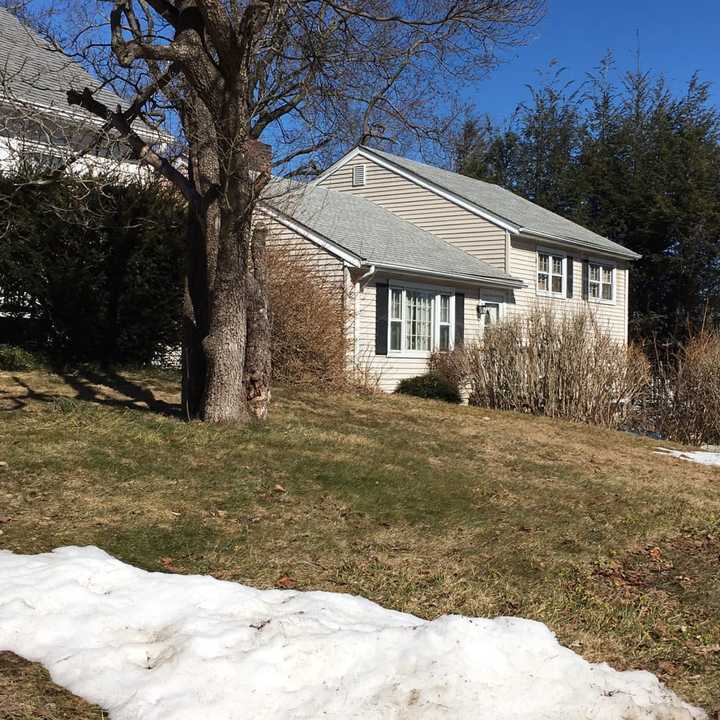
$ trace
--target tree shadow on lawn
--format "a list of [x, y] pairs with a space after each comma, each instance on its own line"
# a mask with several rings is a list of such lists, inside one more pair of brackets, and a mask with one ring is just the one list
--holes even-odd
[[[177, 418], [181, 417], [181, 406], [176, 403], [171, 403], [156, 397], [152, 390], [119, 374], [115, 371], [83, 368], [72, 372], [66, 371], [58, 372], [57, 377], [76, 393], [72, 399], [106, 406], [139, 410]], [[14, 375], [11, 380], [26, 392], [20, 394], [4, 387], [0, 392], [0, 410], [8, 411], [21, 410], [33, 402], [52, 403], [66, 396], [61, 392], [56, 392], [51, 389], [38, 389], [31, 387], [32, 377], [24, 378]]]

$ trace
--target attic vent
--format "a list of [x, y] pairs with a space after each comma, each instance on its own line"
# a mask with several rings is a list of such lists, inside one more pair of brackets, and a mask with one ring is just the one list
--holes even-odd
[[353, 167], [352, 176], [352, 185], [355, 187], [362, 186], [366, 186], [366, 164], [358, 165]]

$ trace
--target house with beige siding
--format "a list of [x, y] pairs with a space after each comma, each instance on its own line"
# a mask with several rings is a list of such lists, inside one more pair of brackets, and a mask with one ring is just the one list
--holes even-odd
[[628, 334], [629, 266], [639, 255], [616, 243], [516, 195], [502, 187], [360, 145], [341, 158], [310, 185], [276, 183], [262, 206], [262, 215], [269, 229], [269, 242], [302, 259], [317, 272], [337, 283], [350, 308], [350, 361], [376, 374], [383, 390], [392, 392], [401, 379], [425, 373], [430, 354], [479, 339], [487, 325], [540, 305], [565, 313], [588, 308], [611, 336], [626, 343]]

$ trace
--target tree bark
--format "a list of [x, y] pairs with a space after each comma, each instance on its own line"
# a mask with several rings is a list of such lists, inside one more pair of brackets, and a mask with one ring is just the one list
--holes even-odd
[[196, 188], [207, 200], [200, 210], [190, 207], [187, 224], [186, 276], [183, 315], [183, 412], [188, 419], [200, 419], [212, 422], [245, 422], [252, 418], [265, 419], [270, 399], [271, 369], [270, 325], [265, 264], [265, 234], [261, 231], [253, 231], [252, 220], [255, 203], [246, 149], [237, 150], [232, 162], [221, 171], [216, 146], [191, 142], [190, 171]]
[[266, 255], [266, 246], [267, 230], [261, 227], [255, 227], [252, 235], [251, 254], [246, 285], [248, 321], [247, 326], [247, 339], [245, 365], [245, 394], [251, 416], [262, 421], [266, 418], [271, 397], [272, 360], [271, 355], [271, 319], [270, 315]]
[[250, 230], [248, 220], [237, 222], [234, 209], [231, 205], [222, 210], [220, 217], [220, 241], [214, 281], [210, 294], [208, 332], [202, 342], [205, 354], [207, 375], [201, 410], [202, 419], [212, 422], [245, 422], [249, 417], [244, 390], [244, 372], [247, 329], [246, 292], [246, 271]]

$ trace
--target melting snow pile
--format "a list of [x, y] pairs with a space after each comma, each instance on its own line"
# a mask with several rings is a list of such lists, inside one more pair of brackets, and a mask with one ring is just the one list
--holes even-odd
[[656, 452], [660, 454], [666, 454], [681, 459], [705, 465], [720, 466], [720, 452], [700, 451], [685, 451], [673, 450], [665, 448], [658, 448]]
[[603, 664], [594, 666], [561, 645], [543, 624], [516, 618], [483, 619], [449, 616], [431, 622], [383, 608], [361, 597], [319, 592], [263, 591], [207, 577], [147, 573], [122, 563], [96, 548], [69, 548], [31, 557], [0, 551], [0, 650], [9, 650], [46, 666], [55, 682], [110, 711], [112, 720], [228, 720], [278, 718], [305, 719], [510, 719], [681, 720], [704, 717], [645, 672], [618, 672]]

